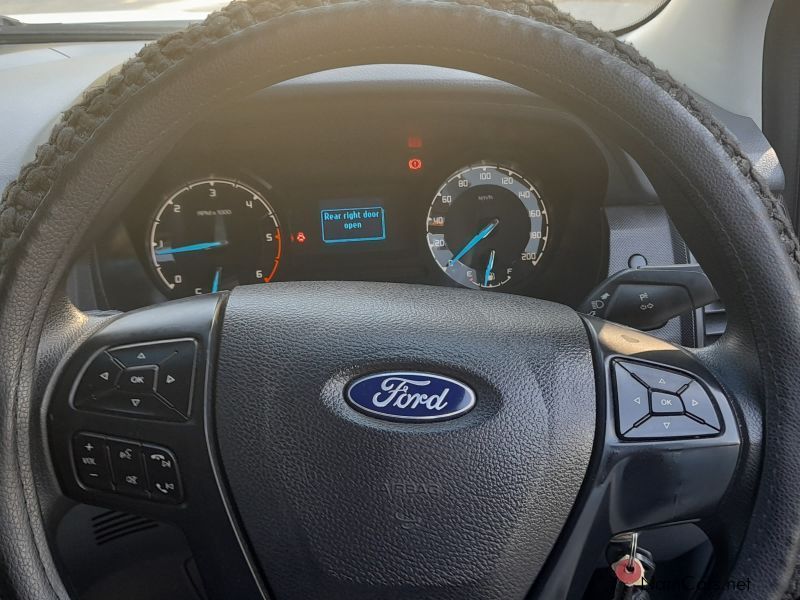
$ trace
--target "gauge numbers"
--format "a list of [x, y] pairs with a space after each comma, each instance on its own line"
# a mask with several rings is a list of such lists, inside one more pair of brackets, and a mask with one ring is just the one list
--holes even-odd
[[481, 163], [469, 166], [453, 174], [438, 190], [429, 209], [427, 221], [427, 242], [436, 263], [450, 278], [466, 287], [489, 289], [524, 281], [540, 261], [547, 246], [549, 227], [548, 214], [540, 194], [533, 184], [520, 174], [502, 165]]

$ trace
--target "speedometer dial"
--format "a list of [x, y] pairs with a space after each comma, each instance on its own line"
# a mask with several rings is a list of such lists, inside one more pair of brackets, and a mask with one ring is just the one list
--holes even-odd
[[240, 284], [268, 282], [274, 277], [280, 261], [282, 246], [279, 222], [274, 210], [264, 196], [254, 189], [236, 181], [220, 179], [208, 179], [192, 183], [174, 192], [160, 207], [151, 225], [148, 250], [156, 276], [170, 296], [184, 296], [230, 289]]
[[495, 288], [512, 282], [519, 283], [525, 279], [539, 262], [547, 245], [549, 228], [548, 215], [540, 194], [533, 184], [514, 170], [500, 165], [475, 164], [456, 172], [438, 190], [429, 210], [427, 222], [427, 241], [434, 259], [441, 269], [453, 280], [467, 287], [480, 288]]

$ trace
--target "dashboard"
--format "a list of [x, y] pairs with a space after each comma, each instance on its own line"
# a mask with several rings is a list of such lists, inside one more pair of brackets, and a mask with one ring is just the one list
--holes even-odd
[[[130, 310], [247, 281], [363, 280], [475, 287], [477, 293], [507, 292], [549, 299], [577, 307], [597, 282], [630, 265], [666, 265], [690, 262], [690, 253], [674, 229], [653, 187], [630, 156], [559, 107], [513, 86], [470, 73], [416, 65], [368, 65], [316, 74], [280, 84], [220, 113], [205, 115], [200, 125], [174, 141], [172, 154], [129, 191], [129, 205], [99, 218], [66, 283], [70, 299], [82, 310]], [[95, 44], [13, 45], [0, 48], [0, 68], [8, 88], [27, 91], [0, 96], [4, 145], [0, 149], [0, 186], [10, 183], [61, 114], [85, 89], [142, 47], [142, 41]], [[454, 264], [449, 262], [496, 217], [469, 208], [469, 199], [458, 199], [447, 214], [435, 214], [445, 182], [474, 166], [505, 169], [498, 177], [524, 183], [541, 207], [543, 218], [518, 229], [543, 238], [526, 252], [529, 241], [509, 238], [508, 227], [524, 222], [508, 216]], [[262, 218], [274, 219], [271, 232], [244, 219], [244, 239], [233, 215], [187, 215], [156, 226], [156, 217], [174, 195], [193, 184], [209, 180], [234, 183], [258, 196]], [[708, 103], [714, 115], [736, 135], [752, 164], [777, 195], [784, 187], [783, 172], [768, 141], [753, 120]], [[717, 336], [724, 328], [724, 314], [717, 308], [677, 319], [655, 334], [686, 345], [702, 344], [706, 332]], [[336, 217], [368, 209], [380, 216], [350, 220], [343, 240], [323, 239], [323, 214], [335, 228]], [[205, 243], [215, 246], [176, 254], [153, 252]], [[379, 225], [380, 235], [357, 235], [358, 224], [363, 232]], [[444, 237], [431, 231], [444, 216]], [[261, 235], [257, 242], [248, 242], [246, 235]], [[210, 211], [231, 209], [218, 203]]]
[[[204, 115], [197, 126], [172, 140], [172, 151], [145, 178], [126, 188], [127, 203], [100, 215], [66, 282], [68, 297], [82, 310], [127, 311], [191, 295], [223, 290], [240, 284], [308, 280], [397, 282], [473, 288], [477, 293], [511, 293], [547, 299], [577, 308], [600, 281], [629, 266], [686, 264], [693, 259], [673, 227], [655, 190], [632, 157], [555, 104], [508, 84], [470, 73], [416, 65], [369, 65], [310, 75], [274, 86], [217, 113]], [[139, 48], [141, 42], [109, 44], [62, 44], [58, 49], [15, 47], [0, 52], [0, 67], [9, 86], [30, 90], [36, 101], [22, 93], [0, 96], [7, 142], [0, 150], [0, 184], [10, 182], [61, 113], [84, 88]], [[783, 173], [768, 142], [752, 120], [709, 105], [716, 117], [735, 133], [753, 164], [776, 194], [784, 188]], [[653, 334], [684, 345], [703, 345], [725, 330], [724, 308], [713, 306], [672, 320]]]
[[515, 97], [454, 105], [445, 98], [410, 92], [309, 95], [301, 100], [279, 88], [257, 95], [221, 114], [214, 115], [177, 141], [170, 155], [136, 195], [131, 205], [93, 247], [93, 274], [107, 307], [124, 310], [169, 299], [230, 289], [236, 285], [303, 280], [354, 280], [417, 283], [517, 293], [577, 304], [604, 275], [607, 253], [602, 205], [606, 194], [608, 171], [601, 149], [584, 126], [556, 108]]
[[[128, 190], [128, 203], [100, 216], [66, 283], [68, 294], [79, 309], [125, 311], [254, 282], [266, 288], [283, 281], [379, 281], [471, 288], [476, 293], [510, 293], [547, 299], [577, 307], [601, 280], [628, 266], [689, 264], [692, 255], [673, 227], [656, 193], [632, 157], [557, 105], [507, 84], [465, 73], [420, 66], [374, 65], [307, 76], [263, 91], [219, 113], [204, 115], [199, 125], [173, 140], [170, 155]], [[138, 43], [74, 45], [0, 52], [0, 70], [9, 89], [28, 91], [0, 96], [4, 145], [0, 149], [0, 188], [11, 180], [77, 93], [142, 46]], [[83, 505], [71, 511], [58, 531], [60, 555], [77, 589], [97, 589], [97, 574], [132, 567], [129, 543], [104, 544], [112, 536], [136, 541], [153, 556], [176, 556], [175, 570], [189, 569], [180, 532], [123, 514]], [[783, 188], [783, 176], [768, 142], [751, 120], [714, 108], [716, 116], [735, 132], [752, 162], [777, 193]], [[672, 342], [698, 346], [724, 330], [724, 309], [719, 306], [682, 315], [653, 333]], [[661, 558], [702, 543], [702, 533], [666, 530], [659, 544]], [[153, 573], [134, 570], [128, 581], [150, 581]], [[95, 545], [97, 530], [114, 532]]]

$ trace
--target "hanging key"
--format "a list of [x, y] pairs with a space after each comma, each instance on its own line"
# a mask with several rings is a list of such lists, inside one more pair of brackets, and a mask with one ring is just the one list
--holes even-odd
[[639, 586], [639, 587], [647, 585], [644, 566], [641, 560], [630, 555], [626, 555], [611, 565], [612, 569], [618, 581], [627, 587]]
[[614, 597], [614, 600], [648, 600], [650, 596], [645, 587], [655, 571], [655, 567], [652, 555], [646, 550], [638, 546], [638, 533], [634, 532], [615, 537], [610, 548], [614, 545], [626, 545], [628, 552], [610, 565], [617, 581]]

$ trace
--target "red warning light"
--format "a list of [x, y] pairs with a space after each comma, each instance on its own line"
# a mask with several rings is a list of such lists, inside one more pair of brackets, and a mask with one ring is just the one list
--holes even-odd
[[408, 160], [408, 166], [411, 171], [418, 171], [422, 169], [423, 163], [421, 159], [415, 157]]
[[419, 149], [423, 147], [423, 142], [421, 137], [413, 135], [408, 137], [407, 144], [409, 149]]
[[305, 233], [302, 231], [300, 231], [296, 234], [295, 238], [297, 242], [301, 244], [305, 242], [307, 238]]

